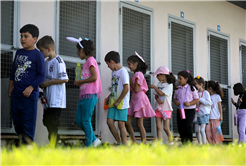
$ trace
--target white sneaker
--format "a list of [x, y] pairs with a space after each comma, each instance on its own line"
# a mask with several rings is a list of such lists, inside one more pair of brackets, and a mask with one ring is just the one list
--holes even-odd
[[100, 145], [101, 145], [101, 143], [100, 139], [97, 138], [93, 143], [94, 147], [96, 147]]

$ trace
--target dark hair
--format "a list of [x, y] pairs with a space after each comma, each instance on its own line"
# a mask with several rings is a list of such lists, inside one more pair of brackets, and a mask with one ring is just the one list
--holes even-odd
[[246, 93], [245, 92], [245, 89], [243, 85], [241, 83], [237, 83], [235, 84], [234, 84], [233, 88], [234, 92], [234, 96], [235, 94], [236, 96], [242, 94]]
[[107, 62], [110, 62], [110, 60], [114, 61], [116, 63], [120, 63], [120, 56], [118, 52], [114, 51], [111, 51], [107, 53], [104, 59], [106, 63]]
[[206, 89], [208, 89], [210, 86], [214, 92], [220, 95], [221, 98], [223, 98], [223, 92], [220, 85], [217, 81], [215, 81], [209, 80], [211, 81], [207, 81]]
[[51, 36], [45, 35], [47, 36], [42, 37], [37, 43], [38, 44], [36, 44], [38, 48], [42, 47], [46, 49], [50, 48], [49, 47], [53, 49], [54, 50], [55, 49], [55, 45], [54, 41]]
[[19, 32], [22, 33], [29, 32], [32, 36], [33, 38], [36, 37], [38, 38], [39, 34], [39, 30], [38, 27], [32, 24], [27, 24], [25, 25], [21, 28]]
[[[93, 56], [95, 54], [93, 53], [95, 49], [94, 44], [91, 40], [87, 40], [83, 39], [80, 43], [84, 48], [83, 49], [86, 56], [91, 55], [89, 56]], [[79, 46], [78, 42], [76, 46], [79, 51], [82, 49], [80, 45]]]
[[144, 62], [137, 56], [135, 55], [130, 55], [132, 56], [128, 57], [127, 61], [133, 63], [138, 62], [138, 64], [136, 70], [135, 69], [134, 73], [139, 71], [143, 73], [144, 74], [145, 74], [148, 68], [148, 65]]
[[188, 83], [189, 84], [192, 91], [195, 91], [194, 86], [195, 88], [194, 80], [193, 76], [189, 73], [191, 72], [183, 71], [181, 71], [177, 74], [179, 75], [185, 78], [185, 79], [188, 78], [187, 84]]
[[205, 87], [205, 82], [203, 78], [198, 76], [193, 79], [199, 84], [203, 84], [204, 89]]
[[171, 84], [172, 82], [173, 86], [173, 90], [176, 90], [176, 78], [173, 74], [173, 73], [168, 74], [170, 75], [165, 74], [167, 81], [167, 83]]

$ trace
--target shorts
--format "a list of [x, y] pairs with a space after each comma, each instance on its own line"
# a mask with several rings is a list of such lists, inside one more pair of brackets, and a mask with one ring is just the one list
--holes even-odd
[[[164, 111], [168, 117], [168, 119], [172, 119], [171, 118], [172, 111]], [[155, 110], [156, 115], [154, 116], [157, 117], [162, 117], [160, 113], [158, 112], [160, 111]]]
[[203, 124], [208, 124], [209, 120], [209, 114], [207, 114], [200, 117], [197, 117], [197, 119], [196, 124], [200, 124], [198, 125]]
[[118, 121], [125, 121], [125, 122], [127, 121], [127, 117], [128, 109], [124, 109], [120, 110], [114, 107], [110, 107], [108, 110], [108, 113], [107, 118], [112, 119]]

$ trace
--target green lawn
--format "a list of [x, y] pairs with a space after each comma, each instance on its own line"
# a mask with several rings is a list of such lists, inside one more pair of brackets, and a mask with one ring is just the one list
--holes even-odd
[[179, 142], [172, 146], [164, 145], [160, 145], [160, 142], [155, 142], [147, 145], [134, 145], [120, 146], [104, 145], [97, 148], [73, 147], [57, 147], [55, 148], [50, 146], [44, 147], [33, 146], [28, 148], [28, 146], [17, 148], [2, 148], [1, 153], [1, 165], [246, 165], [246, 145], [240, 145], [233, 143], [226, 145], [196, 145], [190, 144], [181, 146]]

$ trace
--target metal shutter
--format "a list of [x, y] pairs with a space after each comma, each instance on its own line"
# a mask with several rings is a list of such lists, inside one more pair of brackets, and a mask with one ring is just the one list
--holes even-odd
[[241, 46], [241, 55], [242, 63], [241, 61], [242, 65], [241, 63], [242, 67], [242, 83], [245, 88], [246, 86], [246, 46], [242, 45]]
[[222, 100], [222, 104], [223, 122], [221, 126], [222, 128], [223, 135], [230, 135], [230, 126], [229, 105], [228, 100], [229, 96], [228, 81], [228, 40], [214, 35], [210, 34], [209, 38], [210, 44], [209, 49], [210, 47], [210, 79], [219, 82], [222, 88], [224, 95], [223, 99]]
[[187, 26], [171, 21], [171, 53], [172, 67], [172, 71], [176, 76], [180, 71], [185, 70], [189, 70], [192, 75], [193, 75], [194, 72], [193, 67], [193, 28]]
[[10, 99], [8, 96], [8, 92], [9, 80], [11, 73], [14, 52], [10, 49], [4, 49], [2, 45], [4, 45], [10, 48], [13, 46], [13, 41], [14, 17], [14, 2], [12, 1], [1, 1], [1, 53], [1, 123], [2, 133], [3, 131], [4, 133], [3, 128], [9, 128], [7, 129], [13, 128], [12, 123], [12, 117], [10, 105]]
[[[66, 38], [68, 36], [77, 38], [79, 37], [84, 38], [86, 37], [93, 41], [96, 48], [96, 33], [97, 21], [96, 17], [97, 13], [97, 1], [60, 1], [59, 4], [59, 46], [58, 44], [59, 50], [59, 54], [63, 56], [61, 57], [68, 56], [70, 57], [65, 59], [67, 73], [69, 77], [69, 81], [66, 85], [66, 109], [63, 109], [61, 115], [60, 120], [61, 124], [59, 129], [62, 129], [58, 132], [61, 134], [79, 134], [83, 133], [77, 125], [75, 121], [77, 106], [79, 99], [79, 87], [74, 85], [75, 71], [76, 63], [74, 63], [78, 57], [77, 53], [76, 44], [68, 41]], [[94, 111], [91, 122], [92, 122], [92, 126], [94, 131], [96, 131], [96, 111]]]
[[[150, 70], [151, 68], [151, 16], [149, 11], [147, 12], [135, 6], [134, 7], [130, 5], [125, 7], [122, 2], [121, 5], [123, 5], [120, 9], [120, 14], [122, 13], [121, 27], [122, 29], [122, 61], [123, 66], [127, 67], [127, 58], [130, 56], [136, 54], [133, 52], [137, 51], [138, 52], [140, 56], [142, 56], [149, 68], [147, 69]], [[146, 118], [143, 122], [146, 131], [146, 135], [149, 136], [153, 136], [154, 132], [152, 126], [154, 123], [151, 118]], [[140, 135], [138, 130], [136, 118], [133, 118], [132, 125], [133, 128], [136, 136]], [[145, 73], [145, 77], [147, 84], [151, 84], [151, 76]], [[151, 103], [151, 92], [150, 90], [146, 92], [146, 93]], [[131, 78], [133, 75], [131, 72], [130, 74]]]

